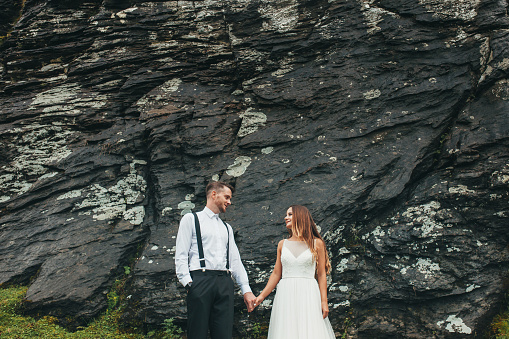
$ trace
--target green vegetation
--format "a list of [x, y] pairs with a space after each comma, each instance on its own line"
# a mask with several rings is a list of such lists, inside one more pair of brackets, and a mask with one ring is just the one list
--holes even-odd
[[347, 338], [348, 332], [349, 329], [352, 324], [351, 315], [351, 311], [345, 318], [343, 322], [343, 326], [340, 333], [341, 333], [341, 339], [343, 339]]
[[[0, 289], [0, 338], [4, 339], [25, 338], [71, 338], [75, 339], [104, 338], [143, 338], [142, 334], [131, 333], [121, 330], [118, 321], [121, 313], [119, 309], [113, 309], [109, 308], [104, 314], [90, 324], [85, 328], [81, 328], [77, 331], [73, 333], [69, 332], [64, 328], [56, 324], [56, 318], [46, 316], [37, 320], [30, 317], [20, 315], [21, 305], [22, 299], [26, 292], [27, 287], [9, 287], [11, 288]], [[109, 299], [109, 306], [113, 305]]]
[[262, 334], [262, 325], [259, 323], [257, 322], [253, 324], [252, 329], [252, 338], [260, 338]]
[[[99, 317], [87, 326], [78, 328], [77, 332], [70, 332], [56, 323], [56, 318], [47, 316], [40, 319], [24, 316], [20, 314], [22, 301], [28, 287], [9, 287], [0, 290], [0, 339], [21, 339], [46, 338], [85, 339], [109, 338], [114, 339], [172, 339], [181, 338], [182, 329], [173, 324], [173, 319], [166, 319], [164, 325], [165, 330], [157, 332], [153, 331], [144, 336], [141, 331], [136, 328], [129, 329], [121, 328], [119, 319], [122, 313], [122, 306], [118, 306], [120, 297], [115, 288], [108, 294], [108, 309]], [[120, 287], [118, 281], [116, 288]]]
[[[490, 338], [503, 339], [509, 339], [509, 304], [506, 309], [501, 313], [495, 317], [491, 325]], [[509, 293], [505, 298], [509, 299]]]
[[[243, 326], [239, 328], [238, 327], [239, 333], [233, 336], [234, 339], [266, 339], [268, 331], [269, 323], [267, 319], [263, 315], [257, 314], [252, 314], [243, 322]], [[240, 315], [244, 316], [245, 309], [240, 309]]]
[[[112, 290], [108, 295], [108, 309], [99, 317], [87, 326], [78, 328], [77, 332], [70, 332], [57, 324], [57, 319], [49, 316], [38, 319], [21, 315], [22, 300], [28, 287], [16, 287], [0, 288], [0, 339], [27, 339], [38, 338], [91, 339], [177, 339], [182, 338], [182, 330], [173, 323], [174, 319], [165, 319], [162, 331], [151, 331], [145, 335], [138, 328], [122, 328], [119, 320], [122, 313], [122, 306], [118, 306], [120, 302], [119, 290], [122, 286], [121, 281], [117, 281]], [[504, 311], [495, 317], [491, 325], [489, 338], [496, 339], [509, 339], [509, 307]], [[250, 333], [244, 333], [243, 337], [256, 338], [263, 338], [267, 328], [260, 323], [255, 322], [252, 327]], [[344, 320], [343, 327], [341, 331], [341, 338], [345, 338], [352, 323], [351, 319], [348, 315]]]
[[171, 339], [175, 339], [180, 338], [180, 334], [183, 332], [179, 327], [174, 324], [173, 323], [173, 318], [171, 319], [165, 319], [164, 322], [165, 332], [164, 330], [165, 338]]

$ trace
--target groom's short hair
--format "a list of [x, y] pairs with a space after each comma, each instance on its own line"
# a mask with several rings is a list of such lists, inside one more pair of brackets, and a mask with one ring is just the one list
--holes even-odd
[[226, 187], [230, 189], [232, 193], [233, 194], [235, 190], [233, 186], [227, 183], [219, 181], [213, 181], [215, 182], [210, 182], [206, 187], [206, 197], [210, 197], [209, 196], [212, 191], [214, 191], [218, 192]]

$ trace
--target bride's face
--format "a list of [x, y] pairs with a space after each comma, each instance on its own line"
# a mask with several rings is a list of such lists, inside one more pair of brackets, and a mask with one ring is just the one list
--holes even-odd
[[284, 219], [285, 220], [286, 228], [291, 229], [292, 227], [292, 218], [293, 214], [292, 211], [292, 207], [288, 208], [286, 215]]

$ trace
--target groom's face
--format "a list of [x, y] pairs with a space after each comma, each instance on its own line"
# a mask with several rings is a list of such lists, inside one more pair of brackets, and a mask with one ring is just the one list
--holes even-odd
[[228, 187], [222, 187], [224, 188], [218, 190], [218, 192], [214, 191], [212, 196], [214, 200], [214, 202], [218, 208], [220, 213], [224, 213], [229, 205], [231, 205], [232, 192], [231, 191]]

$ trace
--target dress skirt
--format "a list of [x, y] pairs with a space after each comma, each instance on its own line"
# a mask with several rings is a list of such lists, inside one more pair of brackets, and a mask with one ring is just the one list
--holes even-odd
[[278, 284], [276, 293], [273, 304], [270, 320], [268, 335], [267, 339], [323, 339], [336, 338], [328, 318], [323, 319], [321, 308], [321, 302], [320, 293], [317, 281], [313, 278], [299, 277], [282, 278]]

